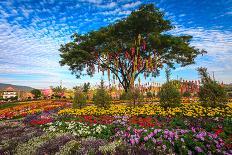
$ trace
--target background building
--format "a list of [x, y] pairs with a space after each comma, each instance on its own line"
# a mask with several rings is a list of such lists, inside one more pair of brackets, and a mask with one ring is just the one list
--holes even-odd
[[17, 92], [11, 87], [6, 88], [3, 92], [3, 99], [13, 98], [17, 96]]

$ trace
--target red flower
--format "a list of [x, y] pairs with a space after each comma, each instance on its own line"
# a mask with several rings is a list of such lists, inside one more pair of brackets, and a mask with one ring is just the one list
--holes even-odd
[[221, 129], [217, 129], [215, 132], [216, 135], [218, 135], [224, 131]]
[[35, 125], [41, 125], [46, 124], [52, 122], [52, 118], [43, 118], [45, 119], [33, 120], [31, 121], [30, 124]]

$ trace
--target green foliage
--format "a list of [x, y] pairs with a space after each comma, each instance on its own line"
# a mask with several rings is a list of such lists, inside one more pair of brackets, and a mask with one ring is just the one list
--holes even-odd
[[90, 83], [88, 82], [89, 83], [84, 83], [83, 88], [83, 92], [87, 93], [89, 91], [90, 87]]
[[232, 135], [232, 118], [228, 118], [230, 117], [226, 118], [225, 118], [223, 122], [224, 130], [224, 132], [228, 135]]
[[63, 97], [64, 94], [66, 90], [67, 89], [61, 86], [58, 86], [56, 87], [52, 88], [54, 87], [51, 88], [54, 94], [53, 95], [55, 98], [59, 98]]
[[[164, 18], [164, 13], [157, 8], [152, 4], [148, 4], [146, 5], [141, 5], [139, 9], [132, 12], [129, 16], [110, 25], [82, 35], [74, 34], [72, 36], [73, 41], [61, 46], [59, 50], [61, 58], [60, 63], [61, 66], [68, 65], [73, 74], [78, 78], [86, 74], [82, 72], [87, 70], [87, 74], [91, 76], [96, 73], [95, 66], [98, 62], [100, 69], [107, 70], [109, 69], [119, 80], [121, 84], [126, 91], [131, 88], [132, 79], [135, 80], [140, 74], [147, 73], [147, 76], [157, 76], [165, 64], [173, 69], [175, 63], [185, 66], [194, 63], [194, 59], [200, 54], [204, 53], [204, 50], [201, 51], [190, 45], [190, 42], [193, 36], [175, 36], [165, 33], [174, 28], [171, 24], [171, 21]], [[155, 64], [156, 66], [152, 71], [150, 68], [142, 67], [135, 72], [134, 79], [130, 77], [134, 73], [131, 61], [135, 60], [136, 55], [132, 53], [131, 48], [137, 48], [141, 59], [146, 60], [152, 56], [162, 58], [162, 62]], [[138, 42], [136, 38], [140, 38], [142, 41], [146, 42], [146, 49], [141, 49], [137, 43], [135, 46], [135, 40]], [[118, 60], [118, 65], [116, 65], [115, 60]], [[130, 58], [126, 57], [129, 53]], [[121, 76], [118, 76], [118, 71]], [[109, 58], [105, 61], [107, 56]], [[153, 63], [156, 63], [154, 59]], [[150, 53], [154, 53], [155, 48], [155, 54]], [[127, 66], [129, 67], [122, 67]]]
[[77, 108], [77, 107], [81, 108], [86, 105], [87, 97], [86, 98], [86, 93], [84, 93], [82, 89], [76, 89], [74, 95], [73, 104], [73, 108]]
[[135, 103], [136, 100], [143, 99], [143, 95], [144, 94], [140, 93], [140, 89], [136, 88], [132, 89], [132, 98], [134, 101]]
[[180, 105], [181, 103], [181, 96], [179, 90], [177, 89], [175, 84], [171, 81], [172, 82], [168, 82], [162, 85], [161, 89], [159, 93], [160, 101], [160, 105], [165, 108], [170, 107], [175, 107]]
[[107, 108], [109, 107], [111, 99], [110, 95], [109, 95], [104, 86], [104, 82], [105, 81], [101, 80], [101, 83], [99, 88], [97, 90], [95, 95], [94, 93], [93, 100], [94, 104], [97, 106]]
[[34, 90], [31, 90], [31, 92], [34, 96], [35, 99], [36, 97], [36, 99], [40, 97], [41, 97], [42, 94], [40, 90], [36, 89], [32, 89]]
[[132, 93], [129, 89], [127, 92], [123, 91], [123, 92], [120, 96], [120, 100], [131, 100], [132, 98]]
[[209, 122], [205, 121], [207, 122], [202, 121], [201, 125], [203, 129], [204, 128], [206, 131], [211, 132], [213, 131], [213, 129], [217, 128], [217, 124], [214, 122]]
[[191, 93], [186, 91], [187, 92], [185, 92], [181, 95], [184, 97], [191, 97]]
[[148, 98], [152, 98], [153, 96], [152, 92], [148, 92], [146, 93], [147, 97]]
[[0, 110], [7, 108], [14, 107], [20, 104], [21, 104], [23, 103], [15, 102], [12, 102], [8, 103], [0, 104]]
[[75, 151], [78, 150], [79, 146], [80, 146], [80, 142], [79, 142], [75, 140], [72, 140], [68, 142], [63, 146], [61, 147], [60, 151], [55, 154], [56, 155], [70, 155], [75, 154]]
[[177, 128], [175, 127], [180, 127], [182, 129], [187, 129], [187, 127], [183, 120], [183, 119], [176, 117], [170, 122], [170, 123], [172, 127]]
[[11, 97], [6, 100], [14, 101], [17, 101], [18, 100], [18, 96], [14, 96], [16, 97]]
[[202, 86], [200, 86], [199, 97], [199, 98], [201, 102], [202, 106], [207, 107], [217, 107], [224, 106], [228, 101], [227, 94], [225, 90], [218, 82], [214, 80], [209, 76], [206, 68], [198, 68], [198, 71], [201, 77], [202, 82]]
[[129, 89], [126, 93], [125, 91], [121, 94], [120, 99], [123, 100], [129, 100], [133, 101], [135, 107], [136, 100], [137, 102], [138, 100], [143, 98], [143, 95], [141, 94], [139, 89], [137, 88], [133, 88], [135, 89]]

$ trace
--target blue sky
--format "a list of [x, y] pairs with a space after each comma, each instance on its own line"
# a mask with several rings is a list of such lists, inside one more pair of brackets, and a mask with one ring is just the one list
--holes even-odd
[[[172, 78], [181, 77], [188, 80], [193, 80], [199, 78], [195, 69], [200, 66], [207, 67], [210, 73], [214, 72], [217, 80], [227, 83], [232, 83], [232, 0], [141, 0], [137, 1], [123, 0], [112, 1], [98, 0], [4, 0], [0, 0], [0, 83], [7, 83], [31, 86], [38, 88], [45, 88], [52, 85], [58, 85], [62, 79], [64, 86], [71, 88], [75, 85], [85, 82], [90, 82], [94, 85], [101, 79], [101, 75], [97, 75], [92, 78], [86, 76], [80, 79], [75, 79], [75, 76], [71, 74], [67, 67], [60, 67], [59, 62], [60, 57], [58, 51], [60, 44], [70, 41], [70, 35], [76, 32], [81, 34], [105, 26], [129, 15], [131, 11], [137, 9], [141, 4], [148, 3], [153, 3], [166, 13], [165, 18], [170, 19], [176, 28], [168, 33], [178, 35], [186, 34], [194, 36], [192, 45], [208, 51], [207, 55], [196, 59], [196, 64], [183, 68], [177, 67], [177, 69], [172, 71]], [[147, 81], [163, 82], [165, 79], [163, 72], [160, 77], [153, 79], [148, 79]]]

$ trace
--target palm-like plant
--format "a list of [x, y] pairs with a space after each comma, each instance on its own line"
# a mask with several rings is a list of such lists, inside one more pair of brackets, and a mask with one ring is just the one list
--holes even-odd
[[52, 88], [54, 87], [51, 88], [53, 92], [55, 97], [59, 97], [59, 98], [63, 97], [66, 90], [66, 88], [61, 86], [57, 86], [57, 87]]

